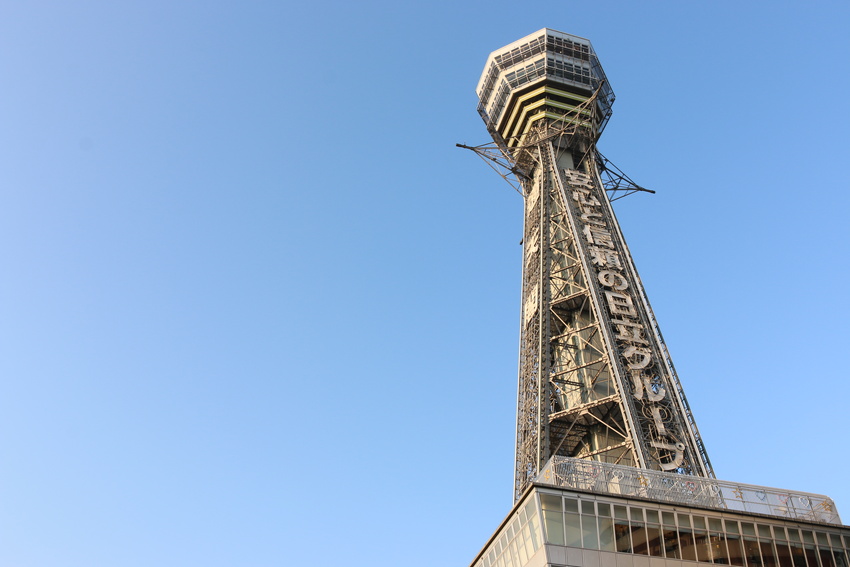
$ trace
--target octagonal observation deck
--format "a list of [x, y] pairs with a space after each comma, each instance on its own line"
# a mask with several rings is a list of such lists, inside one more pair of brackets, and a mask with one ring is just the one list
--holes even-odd
[[478, 111], [497, 142], [511, 148], [519, 144], [534, 122], [543, 119], [563, 120], [565, 116], [576, 117], [577, 107], [586, 102], [601, 85], [600, 91], [593, 109], [585, 109], [580, 118], [598, 134], [602, 131], [611, 114], [614, 95], [589, 40], [562, 32], [544, 28], [490, 54], [476, 89], [479, 100]]

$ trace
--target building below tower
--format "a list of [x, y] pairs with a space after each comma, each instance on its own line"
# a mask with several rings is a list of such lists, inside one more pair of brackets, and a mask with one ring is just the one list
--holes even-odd
[[825, 496], [755, 486], [560, 457], [556, 457], [548, 463], [470, 565], [476, 567], [675, 567], [705, 563], [746, 567], [847, 567], [850, 550], [850, 527], [843, 526], [833, 501]]

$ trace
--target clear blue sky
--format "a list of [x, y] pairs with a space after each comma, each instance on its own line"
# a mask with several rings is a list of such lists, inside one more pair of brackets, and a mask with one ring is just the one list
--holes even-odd
[[490, 52], [544, 26], [591, 38], [618, 98], [600, 149], [639, 183], [658, 192], [618, 201], [617, 210], [719, 478], [831, 495], [850, 522], [848, 478], [848, 217], [850, 10], [847, 2], [422, 2], [6, 1], [0, 8], [0, 439], [0, 565], [5, 567], [466, 566], [511, 505], [520, 266], [521, 199], [471, 153], [454, 147], [489, 139], [475, 109], [474, 87]]

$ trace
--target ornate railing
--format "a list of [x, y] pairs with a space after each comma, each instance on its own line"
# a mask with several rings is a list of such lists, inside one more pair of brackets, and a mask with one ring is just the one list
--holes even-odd
[[769, 515], [783, 518], [841, 525], [841, 521], [833, 501], [826, 496], [730, 482], [701, 477], [689, 476], [565, 457], [555, 456], [546, 464], [537, 478], [535, 483], [612, 495], [643, 498], [668, 503]]

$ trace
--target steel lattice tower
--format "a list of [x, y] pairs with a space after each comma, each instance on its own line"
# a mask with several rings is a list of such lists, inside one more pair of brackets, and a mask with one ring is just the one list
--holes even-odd
[[589, 40], [546, 28], [492, 53], [478, 84], [479, 110], [495, 143], [471, 148], [494, 164], [500, 164], [504, 178], [514, 180], [524, 199], [523, 264], [514, 500], [519, 499], [550, 458], [556, 455], [713, 478], [711, 465], [611, 205], [611, 200], [640, 189], [597, 151], [596, 143], [611, 114], [614, 96]]

